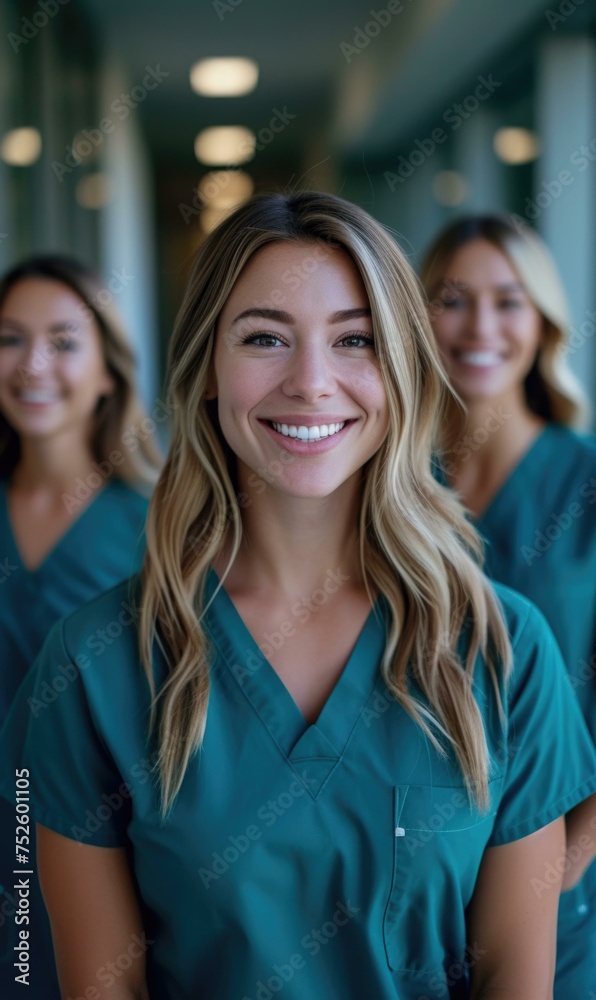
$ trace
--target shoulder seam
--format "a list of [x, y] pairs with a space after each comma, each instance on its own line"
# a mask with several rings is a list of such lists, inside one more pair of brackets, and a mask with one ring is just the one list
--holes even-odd
[[514, 643], [512, 643], [512, 651], [514, 654], [524, 633], [530, 617], [532, 611], [532, 607], [531, 603], [527, 601], [526, 611], [526, 615], [517, 637]]

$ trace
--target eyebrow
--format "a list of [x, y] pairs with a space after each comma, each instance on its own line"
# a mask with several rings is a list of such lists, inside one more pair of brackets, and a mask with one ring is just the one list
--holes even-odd
[[[296, 322], [294, 317], [290, 314], [284, 311], [264, 308], [250, 308], [242, 312], [233, 320], [231, 325], [233, 325], [243, 318], [250, 317], [255, 317], [273, 320], [286, 324], [292, 324]], [[337, 311], [330, 316], [329, 323], [336, 324], [352, 319], [371, 316], [371, 311], [369, 307], [358, 307], [350, 309]]]
[[340, 323], [351, 319], [371, 317], [371, 309], [368, 307], [359, 307], [357, 308], [337, 311], [330, 317], [329, 322], [333, 324], [336, 323]]
[[[518, 282], [511, 282], [507, 283], [496, 284], [492, 286], [493, 290], [502, 291], [525, 291], [524, 286]], [[453, 286], [463, 291], [468, 290], [469, 286], [463, 282], [457, 279], [451, 279], [447, 278], [442, 283], [442, 288], [448, 288], [449, 285]]]
[[20, 331], [26, 331], [26, 327], [18, 321], [8, 318], [0, 318], [0, 326], [6, 326], [13, 327]]
[[63, 322], [50, 325], [48, 329], [50, 333], [60, 333], [65, 332], [67, 333], [80, 332], [80, 328], [79, 323], [75, 320], [69, 320]]
[[[49, 333], [72, 333], [80, 330], [78, 323], [74, 320], [51, 324], [48, 328]], [[17, 320], [9, 318], [0, 318], [0, 326], [4, 326], [11, 327], [20, 332], [27, 332], [29, 328], [24, 324]]]

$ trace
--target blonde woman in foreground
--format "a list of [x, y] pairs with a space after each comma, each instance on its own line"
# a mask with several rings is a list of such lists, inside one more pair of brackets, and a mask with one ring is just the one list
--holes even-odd
[[[150, 506], [143, 574], [55, 626], [2, 734], [3, 793], [9, 797], [17, 768], [30, 773], [30, 809], [39, 826], [39, 863], [65, 998], [92, 988], [108, 1000], [263, 1000], [279, 993], [292, 1000], [416, 1000], [428, 996], [546, 1000], [552, 989], [559, 886], [540, 893], [535, 886], [565, 852], [564, 814], [596, 789], [596, 758], [545, 619], [522, 596], [491, 586], [479, 568], [479, 542], [456, 497], [431, 476], [431, 455], [449, 395], [416, 279], [400, 250], [379, 224], [357, 207], [325, 194], [255, 197], [209, 235], [198, 255], [170, 348], [170, 388], [175, 416], [170, 453]], [[88, 657], [87, 638], [112, 620], [131, 589], [139, 608], [138, 624], [124, 629], [106, 653]], [[77, 677], [50, 704], [35, 711], [43, 685], [53, 685], [61, 667], [81, 664]]]
[[[530, 227], [519, 228], [511, 218], [500, 216], [467, 217], [449, 226], [428, 250], [422, 276], [431, 302], [431, 322], [451, 383], [466, 406], [465, 419], [452, 402], [446, 422], [454, 440], [442, 463], [448, 479], [471, 512], [477, 529], [486, 541], [486, 568], [493, 578], [521, 592], [539, 607], [554, 632], [591, 735], [596, 744], [596, 441], [576, 431], [587, 423], [588, 414], [583, 394], [565, 361], [570, 351], [568, 308], [559, 276], [546, 246]], [[596, 984], [596, 798], [584, 800], [567, 818], [567, 851], [555, 873], [562, 889], [559, 908], [555, 1000], [588, 1000]]]

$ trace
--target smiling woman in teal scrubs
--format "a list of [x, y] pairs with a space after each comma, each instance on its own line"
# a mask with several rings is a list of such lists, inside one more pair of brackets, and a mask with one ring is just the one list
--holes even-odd
[[[293, 1000], [455, 998], [544, 1000], [552, 982], [559, 886], [546, 878], [564, 856], [564, 814], [596, 790], [596, 757], [550, 629], [532, 604], [505, 588], [494, 589], [478, 568], [478, 539], [455, 496], [431, 476], [430, 463], [447, 389], [418, 285], [405, 257], [380, 225], [358, 208], [326, 194], [256, 197], [227, 218], [203, 243], [170, 345], [170, 387], [175, 415], [169, 456], [150, 504], [144, 571], [56, 625], [20, 691], [2, 734], [2, 793], [13, 800], [16, 771], [39, 835], [39, 864], [64, 996], [117, 1000], [268, 1000], [280, 994]], [[125, 599], [134, 613], [120, 618]]]
[[[451, 382], [468, 409], [465, 427], [452, 411], [453, 442], [442, 466], [473, 516], [477, 528], [486, 541], [486, 568], [491, 576], [529, 597], [545, 615], [555, 635], [590, 732], [596, 743], [596, 442], [572, 429], [587, 418], [581, 393], [566, 365], [568, 318], [561, 284], [546, 248], [529, 227], [518, 230], [511, 220], [499, 217], [471, 217], [448, 227], [429, 250], [423, 270], [434, 330]], [[561, 877], [563, 891], [560, 902], [555, 997], [559, 1000], [587, 1000], [596, 993], [596, 801], [592, 798], [568, 816], [568, 861]]]
[[[1, 573], [0, 632], [0, 722], [4, 721], [19, 686], [55, 621], [129, 575], [140, 566], [144, 549], [141, 537], [148, 502], [138, 488], [149, 484], [157, 470], [156, 447], [137, 438], [134, 452], [125, 446], [125, 436], [144, 416], [133, 385], [134, 359], [112, 308], [96, 309], [97, 296], [104, 291], [97, 277], [70, 260], [38, 257], [16, 267], [0, 281], [0, 543]], [[17, 940], [13, 864], [16, 828], [15, 811], [3, 802], [0, 814], [0, 883], [0, 995], [5, 999], [23, 995], [24, 985], [15, 981], [13, 946]], [[30, 896], [31, 968], [26, 995], [41, 1000], [58, 998], [48, 921], [35, 878]]]

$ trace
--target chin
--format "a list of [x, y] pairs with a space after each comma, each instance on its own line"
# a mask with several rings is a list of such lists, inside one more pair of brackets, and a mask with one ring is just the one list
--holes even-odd
[[330, 497], [344, 486], [349, 480], [342, 480], [338, 482], [311, 482], [306, 481], [291, 483], [279, 483], [278, 490], [286, 496], [298, 499], [311, 500], [322, 500]]
[[472, 401], [479, 402], [483, 400], [489, 401], [492, 399], [500, 398], [507, 392], [510, 387], [506, 385], [501, 385], [493, 383], [478, 384], [478, 381], [471, 381], [452, 378], [452, 385], [461, 397], [466, 401]]

